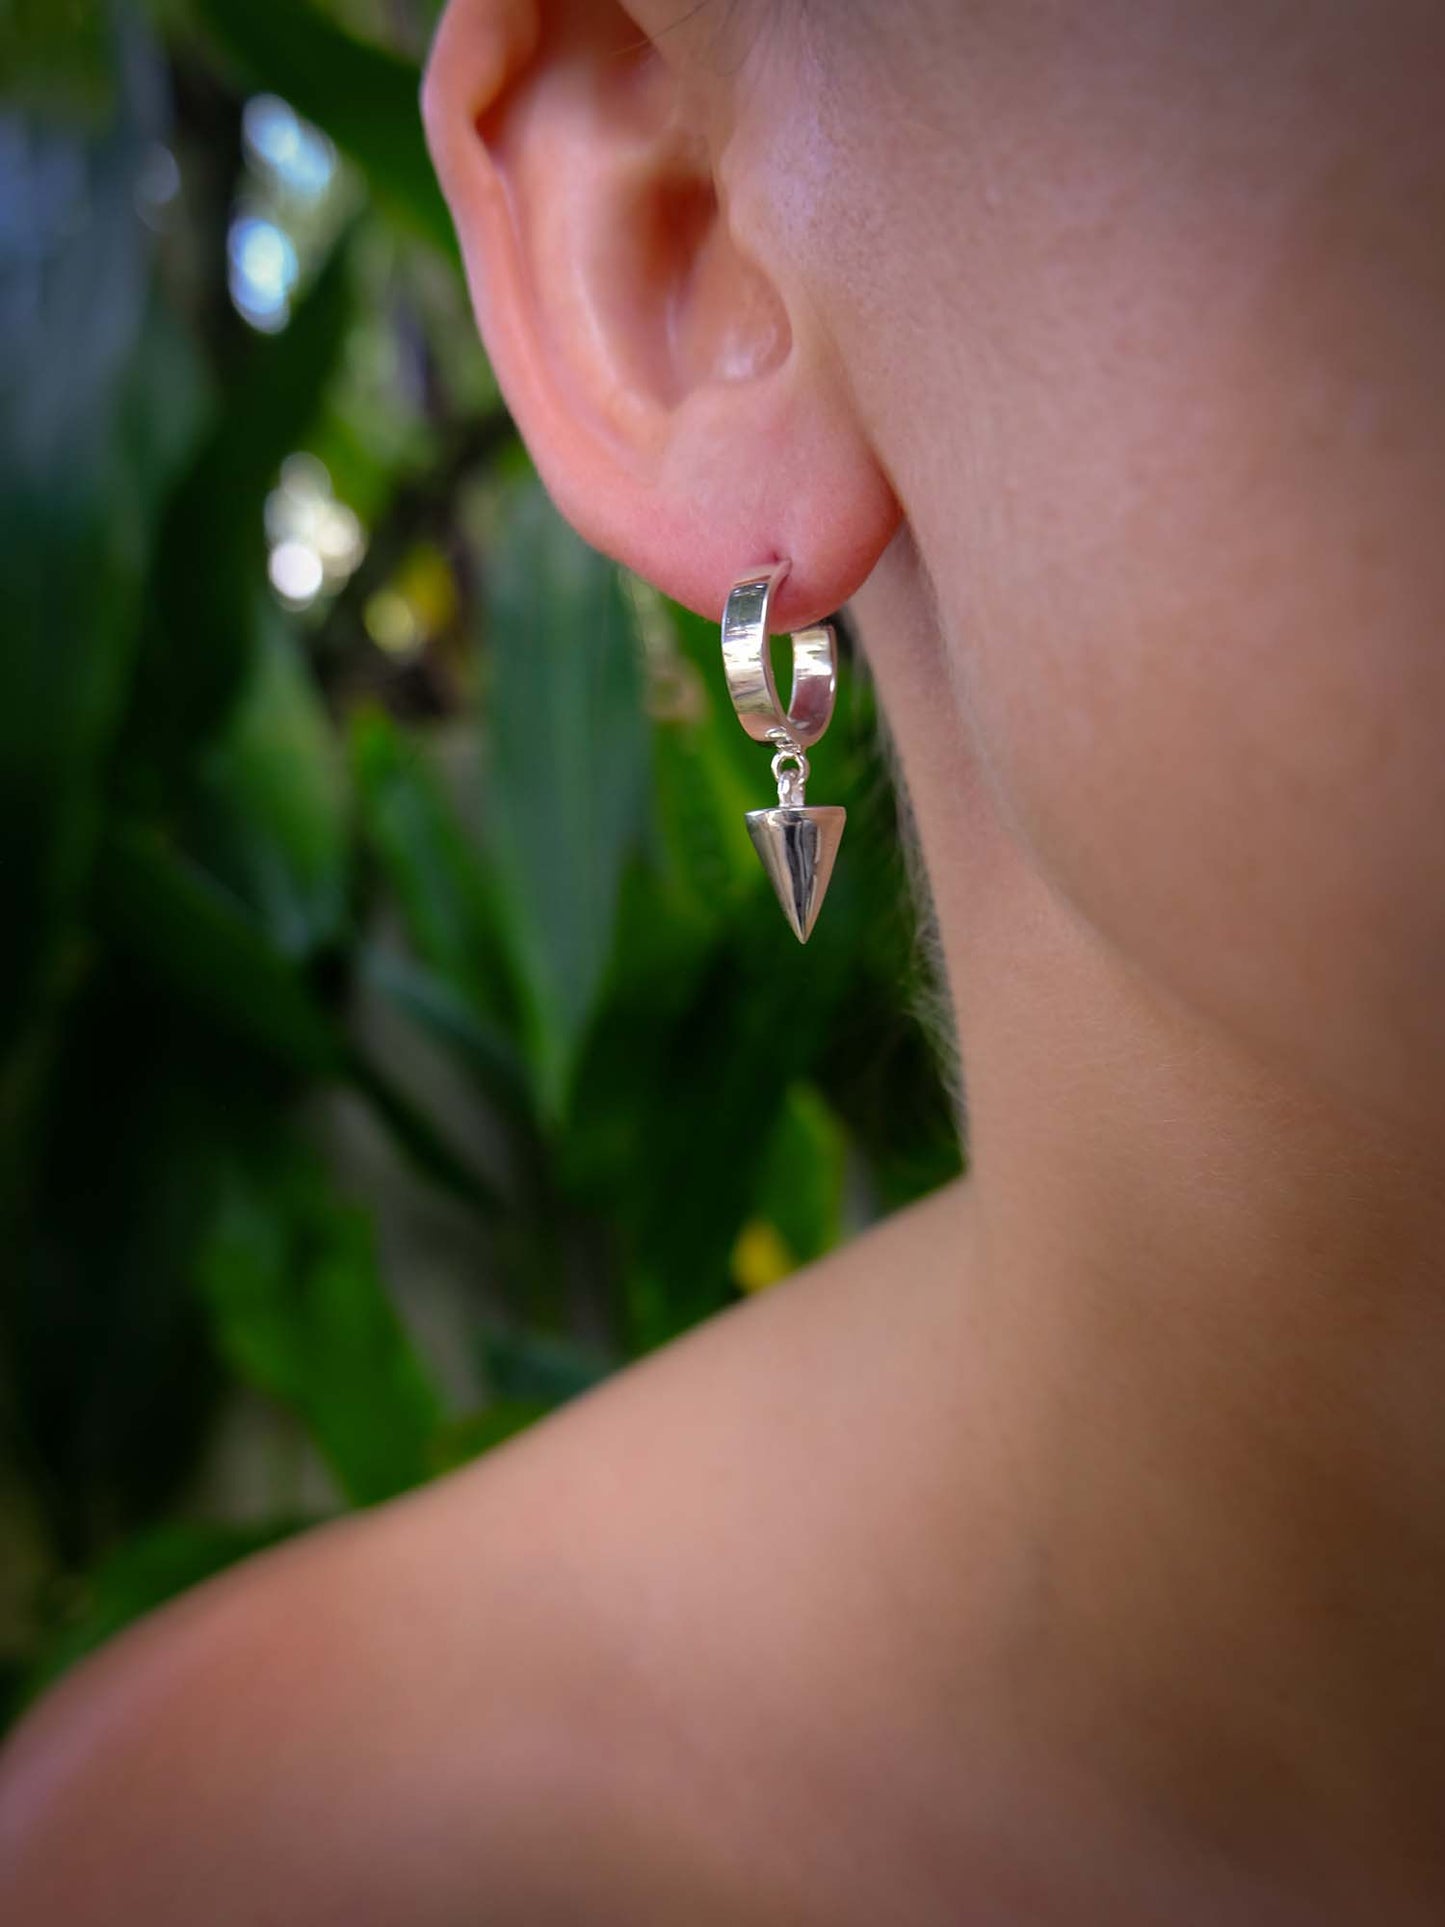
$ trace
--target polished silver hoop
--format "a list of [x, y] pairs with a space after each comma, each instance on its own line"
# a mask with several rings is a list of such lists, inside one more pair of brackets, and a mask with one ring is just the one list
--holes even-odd
[[790, 561], [784, 560], [736, 579], [729, 593], [722, 620], [722, 650], [727, 686], [741, 725], [754, 740], [773, 743], [781, 749], [800, 752], [816, 743], [825, 732], [833, 714], [837, 675], [836, 641], [832, 625], [822, 624], [792, 633], [793, 673], [789, 706], [784, 710], [779, 699], [768, 647], [770, 609], [773, 596], [790, 571]]

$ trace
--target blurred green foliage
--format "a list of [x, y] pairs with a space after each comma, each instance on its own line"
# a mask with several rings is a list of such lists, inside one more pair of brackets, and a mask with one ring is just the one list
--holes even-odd
[[[381, 1500], [489, 1449], [610, 1371], [954, 1173], [959, 1153], [939, 1077], [916, 1018], [917, 948], [868, 684], [847, 659], [836, 725], [815, 757], [815, 794], [851, 812], [827, 912], [806, 952], [789, 935], [747, 840], [741, 812], [768, 800], [767, 760], [737, 727], [721, 689], [716, 628], [668, 605], [577, 542], [534, 484], [476, 342], [415, 109], [426, 10], [246, 0], [134, 5], [18, 5], [6, 25], [0, 396], [0, 890], [0, 1248], [4, 1248], [0, 1639], [12, 1703], [148, 1606], [326, 1509]], [[425, 1338], [409, 1300], [408, 1223], [430, 1196], [464, 1227], [446, 1342]], [[248, 1495], [226, 1497], [214, 1460], [236, 1410], [252, 1414]], [[348, 1151], [337, 1108], [371, 1133], [369, 1163]], [[277, 1435], [317, 1469], [309, 1499]], [[468, 1373], [445, 1369], [460, 1331]]]

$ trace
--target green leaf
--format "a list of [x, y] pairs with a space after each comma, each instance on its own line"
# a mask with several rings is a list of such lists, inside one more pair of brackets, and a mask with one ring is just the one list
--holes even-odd
[[481, 1410], [444, 1425], [434, 1439], [432, 1446], [433, 1469], [438, 1474], [451, 1471], [516, 1436], [547, 1415], [554, 1407], [549, 1401], [538, 1399], [498, 1400]]
[[732, 762], [719, 745], [717, 728], [710, 718], [698, 725], [667, 723], [655, 727], [654, 756], [656, 818], [664, 876], [672, 913], [687, 918], [709, 932], [716, 932], [735, 914], [739, 903], [766, 883], [745, 827], [746, 812], [767, 805], [767, 788], [744, 787]]
[[346, 918], [350, 869], [349, 802], [344, 762], [331, 725], [302, 654], [279, 610], [266, 611], [251, 673], [225, 729], [202, 756], [191, 828], [202, 860], [252, 909], [274, 946], [291, 957], [305, 957], [339, 938]]
[[[136, 211], [135, 187], [144, 156], [160, 125], [161, 79], [153, 48], [133, 25], [114, 46], [112, 114], [94, 139], [74, 126], [16, 116], [6, 128], [6, 218], [0, 224], [0, 278], [7, 326], [0, 362], [0, 602], [6, 623], [0, 708], [0, 896], [0, 1066], [5, 1063], [29, 1017], [54, 1008], [70, 920], [81, 895], [100, 820], [100, 788], [130, 678], [149, 510], [156, 482], [125, 442], [125, 404], [148, 309], [151, 248]], [[17, 1132], [22, 1093], [13, 1085], [0, 1096]], [[39, 36], [16, 49], [39, 54], [45, 37]], [[85, 70], [94, 51], [87, 30]]]
[[274, 1101], [252, 1053], [225, 1046], [112, 959], [93, 971], [69, 1009], [33, 1149], [23, 1236], [7, 1252], [0, 1296], [11, 1405], [29, 1486], [58, 1558], [68, 1565], [84, 1563], [115, 1536], [153, 1517], [191, 1470], [218, 1390], [215, 1362], [191, 1286], [191, 1267], [214, 1200], [217, 1177], [234, 1138]]
[[197, 749], [219, 729], [246, 684], [259, 636], [274, 618], [267, 582], [263, 506], [285, 457], [303, 445], [337, 361], [353, 312], [350, 233], [341, 236], [309, 294], [298, 304], [286, 329], [273, 338], [256, 338], [207, 439], [167, 508], [153, 575], [154, 605], [128, 737], [128, 760], [145, 767], [153, 758], [188, 771]]
[[837, 917], [802, 950], [773, 903], [761, 894], [749, 898], [699, 969], [686, 975], [682, 1000], [647, 995], [643, 985], [620, 978], [594, 1031], [574, 1111], [573, 1131], [588, 1133], [595, 1154], [611, 1149], [611, 1174], [600, 1156], [591, 1173], [593, 1198], [612, 1197], [625, 1234], [627, 1298], [633, 1346], [645, 1351], [727, 1304], [735, 1294], [732, 1256], [741, 1227], [756, 1213], [772, 1137], [792, 1083], [807, 1077], [844, 1022], [855, 973], [856, 938], [847, 918]]
[[847, 1141], [836, 1117], [814, 1087], [801, 1080], [788, 1088], [766, 1150], [755, 1214], [775, 1228], [799, 1263], [811, 1262], [833, 1248], [840, 1239]]
[[367, 1098], [421, 1170], [485, 1215], [499, 1208], [494, 1188], [460, 1159], [422, 1109], [391, 1078], [350, 1043], [340, 1025], [311, 992], [299, 967], [275, 948], [223, 887], [145, 828], [124, 824], [107, 839], [98, 874], [97, 920], [101, 930], [150, 981], [170, 991], [183, 1006], [218, 1025], [224, 1034], [260, 1047], [276, 1065], [300, 1077], [346, 1080]]
[[606, 1379], [612, 1368], [608, 1360], [567, 1341], [522, 1329], [493, 1328], [482, 1333], [482, 1358], [487, 1380], [497, 1399], [505, 1403], [539, 1404], [548, 1410], [580, 1395]]
[[516, 1036], [520, 993], [502, 925], [495, 883], [476, 841], [469, 835], [421, 745], [409, 738], [377, 707], [358, 710], [351, 729], [352, 762], [366, 842], [394, 896], [416, 954], [488, 1026]]
[[298, 1415], [350, 1501], [363, 1505], [393, 1496], [430, 1476], [432, 1444], [442, 1419], [440, 1398], [411, 1345], [379, 1274], [371, 1225], [363, 1212], [334, 1198], [316, 1162], [285, 1138], [229, 1171], [217, 1220], [197, 1270], [220, 1348], [236, 1375]]
[[86, 1577], [78, 1606], [47, 1645], [24, 1685], [24, 1699], [34, 1699], [79, 1660], [140, 1618], [238, 1562], [283, 1540], [298, 1528], [290, 1521], [251, 1525], [176, 1522], [160, 1525], [123, 1545]]
[[359, 955], [360, 976], [445, 1049], [503, 1112], [526, 1118], [529, 1095], [522, 1065], [508, 1038], [481, 1019], [461, 1000], [446, 982], [411, 961], [375, 946], [364, 946]]
[[98, 919], [106, 934], [157, 983], [169, 989], [188, 1007], [220, 1024], [227, 1032], [261, 1047], [280, 1063], [301, 1074], [339, 1078], [348, 1066], [347, 1046], [339, 1027], [312, 997], [295, 965], [271, 946], [231, 896], [191, 862], [168, 848], [157, 835], [135, 826], [121, 826], [106, 839], [98, 876]]
[[260, 87], [273, 91], [328, 133], [362, 170], [372, 191], [387, 211], [418, 235], [451, 254], [455, 248], [452, 225], [427, 154], [418, 107], [420, 72], [412, 63], [352, 37], [304, 0], [198, 0], [199, 12]]
[[649, 755], [635, 632], [615, 567], [578, 540], [534, 484], [517, 491], [497, 541], [488, 577], [488, 688], [483, 717], [488, 807], [483, 831], [494, 855], [527, 999], [527, 1043], [544, 1116], [555, 1120], [563, 1114], [578, 1055], [613, 948], [623, 873], [640, 836]]
[[850, 1031], [834, 1040], [814, 1068], [817, 1080], [830, 1105], [843, 1120], [867, 1167], [880, 1212], [904, 1207], [956, 1178], [964, 1167], [962, 1144], [930, 1041], [906, 1002], [907, 986], [901, 974], [887, 983], [870, 977], [852, 999]]
[[421, 1105], [365, 1054], [354, 1048], [348, 1053], [347, 1074], [352, 1086], [364, 1096], [421, 1173], [433, 1180], [488, 1220], [498, 1217], [507, 1206], [496, 1184], [461, 1158]]
[[112, 42], [113, 10], [101, 0], [69, 0], [69, 4], [57, 4], [57, 0], [6, 0], [4, 18], [5, 85], [12, 102], [28, 113], [67, 119], [79, 130], [102, 131], [108, 114], [114, 109], [115, 79]]
[[157, 283], [153, 282], [144, 326], [121, 394], [118, 431], [120, 473], [111, 476], [108, 487], [108, 512], [124, 526], [129, 505], [142, 537], [142, 550], [147, 564], [169, 495], [197, 453], [203, 436], [214, 422], [216, 397], [212, 381], [198, 344]]
[[698, 934], [714, 935], [733, 917], [742, 899], [760, 889], [764, 880], [744, 824], [745, 814], [767, 800], [768, 757], [740, 731], [722, 681], [717, 626], [704, 624], [630, 576], [626, 580], [644, 648], [648, 710], [653, 719], [654, 851], [671, 915], [693, 926]]

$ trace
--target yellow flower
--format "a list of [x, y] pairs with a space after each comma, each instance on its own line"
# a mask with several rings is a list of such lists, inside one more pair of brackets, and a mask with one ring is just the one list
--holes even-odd
[[734, 1281], [744, 1293], [756, 1293], [775, 1283], [796, 1269], [798, 1261], [776, 1228], [765, 1220], [753, 1219], [744, 1225], [733, 1248], [731, 1267]]

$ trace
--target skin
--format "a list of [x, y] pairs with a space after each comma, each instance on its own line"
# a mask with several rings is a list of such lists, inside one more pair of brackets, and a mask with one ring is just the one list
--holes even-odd
[[778, 619], [795, 628], [850, 598], [902, 756], [938, 916], [965, 1068], [971, 1175], [773, 1294], [728, 1313], [475, 1468], [255, 1562], [161, 1614], [69, 1679], [21, 1732], [0, 1775], [0, 1914], [8, 1921], [825, 1924], [1425, 1923], [1445, 1916], [1445, 765], [1444, 387], [1436, 372], [1445, 285], [1445, 17], [1424, 3], [978, 0], [687, 8], [662, 0], [453, 0], [433, 57], [425, 114], [491, 355], [549, 488], [583, 532], [668, 592], [716, 616], [733, 575], [781, 553], [794, 562]]

